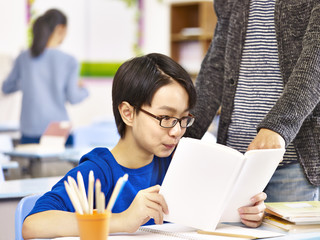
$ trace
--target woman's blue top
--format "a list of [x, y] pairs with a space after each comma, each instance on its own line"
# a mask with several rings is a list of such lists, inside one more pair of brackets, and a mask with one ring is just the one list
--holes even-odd
[[55, 49], [47, 48], [39, 57], [32, 57], [29, 50], [24, 51], [18, 56], [10, 73], [3, 83], [2, 90], [5, 93], [11, 93], [22, 90], [22, 107], [20, 119], [20, 129], [22, 134], [31, 137], [37, 137], [41, 136], [51, 121], [65, 121], [69, 119], [65, 105], [68, 102], [72, 104], [78, 103], [88, 96], [88, 91], [84, 88], [78, 87], [79, 71], [78, 63], [74, 57], [59, 50]]

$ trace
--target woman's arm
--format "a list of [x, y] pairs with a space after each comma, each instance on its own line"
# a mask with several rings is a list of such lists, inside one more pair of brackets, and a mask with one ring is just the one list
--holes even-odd
[[88, 97], [89, 93], [87, 89], [83, 87], [83, 84], [79, 84], [79, 65], [77, 61], [73, 58], [69, 61], [68, 72], [69, 70], [66, 81], [66, 97], [68, 101], [72, 104], [76, 104]]
[[[319, 66], [320, 56], [320, 29], [319, 25], [320, 13], [320, 4], [315, 4], [310, 12], [310, 17], [303, 19], [309, 22], [306, 24], [304, 34], [298, 47], [301, 47], [300, 55], [298, 56], [284, 89], [283, 93], [264, 119], [258, 126], [258, 130], [262, 128], [266, 128], [278, 133], [283, 137], [287, 146], [295, 138], [305, 120], [314, 110], [320, 101], [320, 70]], [[283, 65], [290, 66], [288, 60], [292, 61], [288, 52], [283, 60], [284, 61]], [[290, 49], [285, 49], [289, 52], [288, 50], [293, 51], [292, 56], [294, 56], [295, 51], [299, 51], [291, 41]], [[283, 38], [281, 43], [287, 45], [282, 47], [289, 47]], [[292, 29], [288, 29], [285, 33], [291, 33]], [[294, 14], [301, 14], [297, 9]], [[280, 49], [280, 56], [285, 55]], [[291, 16], [291, 21], [294, 18], [298, 18], [295, 16]], [[294, 24], [292, 28], [299, 29]], [[281, 31], [285, 31], [285, 29], [280, 29]]]
[[2, 85], [2, 91], [7, 94], [15, 92], [21, 89], [20, 83], [20, 68], [19, 70], [20, 55], [15, 61], [12, 69], [8, 76], [5, 80]]

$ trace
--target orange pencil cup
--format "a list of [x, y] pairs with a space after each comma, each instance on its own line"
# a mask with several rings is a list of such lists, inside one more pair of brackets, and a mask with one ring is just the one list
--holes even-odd
[[108, 211], [102, 212], [104, 213], [99, 213], [95, 210], [94, 209], [93, 214], [80, 214], [76, 213], [76, 216], [81, 240], [107, 240], [109, 232], [109, 222], [111, 214], [112, 213]]

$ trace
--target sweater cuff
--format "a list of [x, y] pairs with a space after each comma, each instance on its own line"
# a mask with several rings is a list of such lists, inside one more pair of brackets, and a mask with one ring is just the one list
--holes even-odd
[[273, 131], [277, 133], [283, 138], [285, 142], [285, 146], [287, 147], [291, 142], [294, 139], [295, 133], [291, 133], [289, 129], [277, 124], [276, 122], [272, 122], [264, 121], [259, 124], [258, 124], [257, 128], [257, 132], [259, 132], [261, 128], [265, 128]]

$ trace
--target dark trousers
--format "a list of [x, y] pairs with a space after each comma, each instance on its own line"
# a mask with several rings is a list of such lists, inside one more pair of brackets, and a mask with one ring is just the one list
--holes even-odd
[[[40, 142], [40, 136], [38, 137], [31, 137], [23, 135], [22, 134], [20, 141], [21, 144], [38, 143]], [[66, 142], [65, 146], [68, 147], [72, 147], [73, 145], [73, 136], [74, 135], [70, 134]]]

